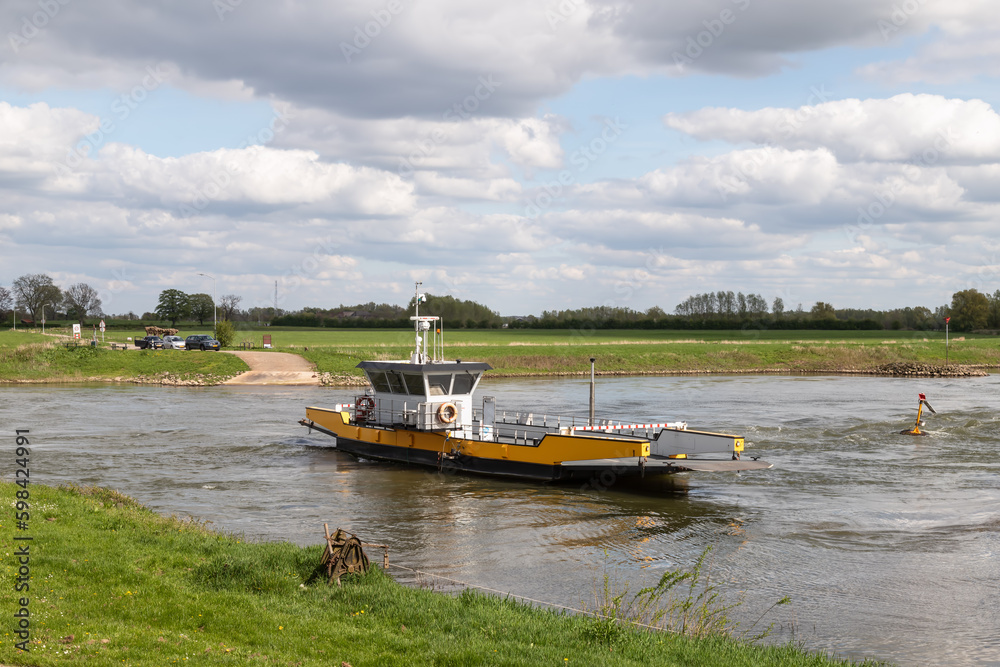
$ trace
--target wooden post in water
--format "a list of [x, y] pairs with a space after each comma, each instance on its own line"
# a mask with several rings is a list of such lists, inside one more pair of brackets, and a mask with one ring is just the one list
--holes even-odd
[[946, 324], [946, 367], [948, 364], [948, 360], [949, 340], [948, 333], [950, 320], [950, 316], [945, 318]]

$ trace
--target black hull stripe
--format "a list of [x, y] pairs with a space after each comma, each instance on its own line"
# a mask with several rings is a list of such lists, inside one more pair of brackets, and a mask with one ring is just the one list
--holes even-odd
[[561, 466], [492, 459], [459, 455], [453, 458], [445, 458], [439, 462], [437, 452], [413, 448], [367, 442], [342, 437], [337, 437], [337, 449], [356, 456], [373, 459], [467, 473], [554, 482], [588, 480], [611, 473], [613, 478], [625, 478], [657, 476], [679, 472], [675, 470], [642, 470], [637, 466], [602, 465], [591, 467], [580, 467], [568, 468]]

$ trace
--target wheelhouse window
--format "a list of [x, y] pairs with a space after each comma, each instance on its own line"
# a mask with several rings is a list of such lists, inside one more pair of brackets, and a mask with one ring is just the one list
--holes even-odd
[[451, 395], [452, 374], [428, 374], [428, 380], [429, 394], [434, 396]]
[[410, 395], [423, 396], [425, 392], [423, 378], [423, 374], [413, 373], [403, 373], [402, 378], [407, 391]]
[[376, 392], [387, 393], [391, 391], [389, 383], [386, 377], [386, 373], [383, 371], [369, 371], [368, 373], [369, 379]]
[[386, 371], [385, 375], [389, 386], [389, 392], [397, 394], [406, 394], [407, 392], [402, 380], [401, 374], [395, 371]]
[[452, 391], [453, 394], [468, 394], [472, 392], [472, 389], [476, 382], [479, 376], [479, 373], [474, 373], [467, 372], [463, 373], [459, 373], [455, 375]]

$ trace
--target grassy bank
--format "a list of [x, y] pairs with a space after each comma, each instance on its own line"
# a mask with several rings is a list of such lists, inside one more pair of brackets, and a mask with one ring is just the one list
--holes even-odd
[[233, 355], [212, 352], [169, 350], [140, 350], [116, 351], [103, 347], [82, 346], [68, 349], [49, 336], [19, 332], [3, 331], [0, 335], [0, 381], [39, 382], [76, 382], [100, 380], [139, 381], [164, 381], [178, 383], [192, 383], [215, 384], [247, 370], [246, 364]]
[[0, 499], [8, 510], [0, 522], [7, 582], [12, 582], [19, 566], [13, 556], [13, 536], [30, 536], [30, 593], [14, 593], [13, 582], [0, 589], [3, 609], [16, 610], [19, 596], [29, 596], [31, 654], [17, 652], [13, 616], [6, 613], [7, 630], [0, 632], [0, 663], [15, 665], [161, 665], [179, 663], [214, 665], [414, 665], [818, 665], [845, 664], [789, 646], [762, 647], [718, 637], [698, 640], [660, 632], [607, 632], [600, 622], [588, 617], [569, 616], [467, 591], [455, 597], [401, 586], [376, 569], [364, 577], [345, 577], [343, 587], [329, 586], [317, 575], [320, 547], [301, 548], [285, 543], [249, 544], [192, 522], [157, 516], [120, 493], [99, 489], [57, 489], [31, 484], [29, 530], [16, 531], [12, 519], [16, 485], [0, 482]]
[[[890, 363], [944, 364], [946, 355], [944, 337], [931, 334], [886, 336], [886, 332], [861, 332], [769, 331], [734, 339], [731, 332], [598, 331], [585, 335], [564, 331], [525, 332], [521, 331], [460, 332], [447, 335], [446, 356], [487, 362], [495, 368], [491, 376], [505, 376], [589, 373], [589, 357], [596, 357], [597, 372], [603, 374], [794, 372], [866, 372]], [[316, 364], [319, 371], [337, 374], [358, 374], [354, 368], [360, 360], [406, 359], [412, 348], [412, 334], [403, 332], [314, 331], [274, 334], [280, 348], [297, 352]], [[950, 364], [975, 365], [995, 368], [1000, 366], [1000, 340], [993, 336], [953, 338], [947, 354]]]
[[[589, 357], [596, 357], [598, 374], [868, 372], [891, 363], [944, 365], [946, 354], [944, 335], [932, 332], [714, 331], [668, 331], [465, 330], [446, 333], [445, 346], [447, 357], [489, 362], [495, 369], [490, 376], [589, 374]], [[52, 340], [37, 335], [0, 331], [0, 380], [136, 377], [164, 373], [192, 378], [200, 374], [224, 379], [247, 368], [241, 362], [226, 355], [171, 351], [140, 353], [100, 352], [91, 359], [84, 350], [32, 347], [31, 341]], [[408, 359], [413, 345], [413, 333], [405, 330], [343, 330], [270, 327], [238, 330], [235, 341], [252, 343], [260, 350], [263, 335], [270, 335], [274, 350], [297, 353], [315, 364], [319, 372], [339, 376], [362, 377], [356, 366], [360, 360]], [[952, 338], [947, 353], [949, 364], [1000, 368], [1000, 337], [966, 335]], [[108, 339], [124, 343], [129, 336], [141, 335], [142, 331], [116, 331]], [[191, 329], [183, 335], [203, 331]]]

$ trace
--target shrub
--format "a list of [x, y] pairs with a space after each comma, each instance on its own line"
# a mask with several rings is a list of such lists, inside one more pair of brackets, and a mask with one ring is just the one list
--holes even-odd
[[235, 338], [236, 330], [232, 322], [227, 320], [223, 320], [217, 323], [215, 334], [216, 339], [220, 342], [221, 347], [229, 347]]

